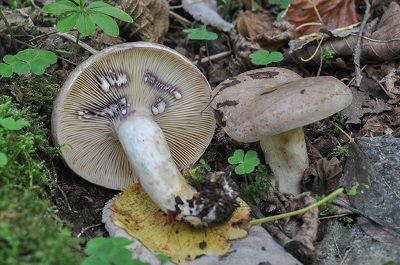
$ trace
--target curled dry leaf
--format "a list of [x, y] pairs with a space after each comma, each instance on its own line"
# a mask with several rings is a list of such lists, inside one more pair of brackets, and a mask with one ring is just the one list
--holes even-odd
[[154, 253], [162, 253], [170, 257], [173, 262], [180, 264], [204, 254], [224, 255], [229, 249], [231, 240], [245, 237], [247, 234], [247, 225], [249, 218], [250, 210], [243, 200], [239, 200], [240, 207], [234, 212], [232, 218], [226, 223], [202, 229], [196, 228], [180, 222], [175, 222], [168, 216], [161, 212], [144, 191], [139, 184], [136, 184], [126, 189], [116, 197], [111, 207], [112, 213], [112, 220], [115, 225], [124, 229], [129, 235], [138, 240], [145, 246]]
[[[322, 28], [333, 29], [350, 25], [356, 23], [357, 19], [354, 0], [293, 0], [287, 11], [285, 18], [287, 20], [298, 27], [295, 34], [298, 36], [309, 33], [317, 32]], [[322, 20], [321, 22], [319, 18], [318, 13]], [[314, 23], [319, 23], [322, 25], [317, 25]], [[317, 15], [316, 9], [318, 11]]]
[[275, 18], [267, 11], [254, 12], [246, 11], [241, 13], [237, 19], [236, 27], [240, 35], [251, 40], [253, 42], [259, 44], [261, 48], [266, 49], [271, 51], [275, 51], [281, 49], [293, 36], [294, 26], [287, 22], [275, 22]]
[[[314, 242], [316, 241], [319, 223], [318, 221], [319, 211], [318, 207], [312, 209], [301, 215], [289, 218], [283, 226], [284, 233], [273, 225], [265, 225], [266, 229], [271, 233], [284, 248], [294, 256], [305, 264], [309, 264], [309, 262], [315, 254]], [[271, 195], [271, 199], [282, 212], [288, 212], [300, 209], [308, 206], [316, 202], [314, 198], [311, 197], [309, 192], [305, 192], [295, 196], [290, 195], [288, 198], [276, 192]]]
[[169, 3], [165, 0], [120, 0], [120, 7], [133, 18], [133, 23], [120, 22], [121, 35], [131, 41], [139, 40], [144, 41], [163, 43], [164, 37], [168, 30], [169, 26]]
[[[377, 29], [373, 32], [368, 32], [364, 33], [361, 45], [361, 53], [360, 58], [362, 62], [378, 62], [396, 59], [400, 54], [400, 44], [399, 40], [400, 30], [400, 5], [393, 1], [382, 17]], [[358, 34], [350, 34], [349, 36], [342, 38], [334, 38], [327, 41], [322, 45], [322, 49], [318, 49], [313, 59], [308, 62], [318, 64], [320, 63], [321, 52], [325, 49], [332, 49], [338, 57], [352, 56], [358, 39]], [[285, 61], [297, 63], [302, 62], [301, 58], [310, 58], [314, 53], [317, 48], [314, 41], [312, 45], [308, 45], [304, 46], [300, 49], [296, 50], [285, 50]]]
[[210, 25], [215, 27], [223, 31], [227, 32], [233, 28], [233, 24], [226, 21], [217, 13], [217, 0], [201, 0], [203, 1], [195, 0], [182, 0], [182, 5], [183, 9], [196, 19], [200, 21], [206, 25]]

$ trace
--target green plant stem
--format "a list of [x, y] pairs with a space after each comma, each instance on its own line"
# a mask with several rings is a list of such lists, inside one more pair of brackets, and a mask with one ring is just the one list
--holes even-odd
[[73, 53], [73, 57], [76, 58], [78, 52], [79, 46], [79, 42], [81, 33], [78, 31], [77, 34], [76, 38], [75, 45]]
[[262, 224], [262, 223], [275, 221], [277, 220], [286, 218], [297, 215], [302, 214], [316, 207], [318, 207], [335, 197], [342, 193], [344, 190], [343, 188], [339, 188], [324, 198], [319, 201], [304, 208], [294, 211], [287, 213], [267, 217], [253, 220], [249, 222], [250, 226]]
[[17, 49], [17, 48], [14, 35], [10, 24], [9, 24], [7, 19], [4, 14], [1, 10], [0, 8], [0, 20], [1, 18], [4, 22], [11, 39], [12, 44], [15, 50]]
[[350, 142], [354, 142], [355, 138], [352, 137], [340, 127], [340, 125], [333, 121], [328, 119], [328, 122], [335, 127], [348, 138]]

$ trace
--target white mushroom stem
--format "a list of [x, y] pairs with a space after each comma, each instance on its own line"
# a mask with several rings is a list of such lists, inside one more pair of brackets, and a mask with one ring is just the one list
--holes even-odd
[[265, 155], [266, 161], [271, 168], [274, 174], [273, 183], [279, 187], [280, 192], [295, 194], [299, 194], [301, 191], [301, 182], [304, 171], [309, 167], [307, 150], [305, 141], [303, 128], [301, 127], [277, 135], [266, 137], [259, 142]]
[[[125, 120], [122, 120], [116, 127], [117, 134], [120, 142], [136, 175], [139, 179], [140, 184], [153, 201], [166, 213], [174, 215], [177, 220], [182, 220], [195, 226], [207, 226], [211, 223], [216, 222], [225, 216], [229, 217], [235, 207], [227, 207], [224, 203], [233, 205], [235, 200], [236, 196], [227, 181], [222, 190], [215, 190], [203, 195], [188, 184], [177, 168], [172, 157], [167, 143], [162, 131], [156, 122], [149, 116], [133, 114]], [[230, 211], [226, 210], [232, 208]]]
[[175, 165], [165, 138], [162, 131], [155, 121], [150, 117], [133, 115], [118, 126], [117, 131], [118, 137], [120, 142], [123, 147], [131, 165], [139, 179], [140, 184], [151, 198], [160, 208], [164, 212], [175, 211], [175, 197], [180, 195], [181, 199], [192, 199], [196, 191], [185, 180]]

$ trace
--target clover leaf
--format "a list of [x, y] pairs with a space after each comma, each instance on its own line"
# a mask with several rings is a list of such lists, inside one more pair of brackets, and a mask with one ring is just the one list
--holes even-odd
[[20, 120], [15, 120], [12, 118], [3, 118], [1, 119], [0, 120], [0, 125], [3, 127], [8, 130], [19, 130], [23, 128], [24, 127], [29, 125], [29, 122], [25, 120], [19, 119]]
[[4, 63], [0, 63], [0, 75], [4, 77], [11, 77], [12, 73], [16, 73], [20, 75], [25, 74], [31, 72], [37, 75], [42, 75], [49, 66], [57, 62], [57, 56], [53, 52], [45, 50], [33, 49], [27, 49], [20, 51], [14, 55], [7, 55], [2, 58]]
[[259, 50], [255, 52], [254, 52], [249, 55], [250, 58], [252, 63], [256, 65], [267, 65], [273, 62], [279, 62], [283, 60], [284, 58], [282, 53], [280, 52], [270, 52], [267, 50]]
[[235, 173], [239, 175], [247, 174], [253, 172], [256, 166], [260, 164], [260, 161], [257, 154], [254, 150], [250, 150], [245, 153], [242, 149], [237, 149], [232, 156], [228, 158], [228, 163], [232, 165], [237, 165], [235, 168]]
[[96, 25], [108, 35], [114, 37], [119, 36], [119, 28], [115, 18], [130, 23], [134, 21], [130, 15], [118, 8], [101, 1], [95, 1], [88, 4], [86, 0], [75, 1], [65, 0], [60, 0], [56, 2], [48, 4], [43, 7], [43, 11], [60, 17], [56, 26], [60, 32], [67, 32], [76, 27], [79, 33], [85, 36], [91, 35], [95, 32]]
[[204, 25], [199, 28], [196, 28], [184, 29], [183, 32], [188, 33], [188, 39], [193, 40], [214, 40], [218, 38], [218, 36], [217, 34], [213, 32], [207, 31], [206, 26], [205, 27]]

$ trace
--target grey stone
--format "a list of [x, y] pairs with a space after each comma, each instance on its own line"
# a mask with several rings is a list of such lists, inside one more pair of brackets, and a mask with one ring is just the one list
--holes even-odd
[[[317, 243], [317, 255], [312, 265], [331, 265], [335, 264], [350, 265], [400, 265], [400, 244], [398, 231], [400, 226], [400, 139], [389, 136], [357, 138], [357, 143], [350, 144], [348, 159], [346, 163], [343, 176], [340, 183], [348, 189], [358, 183], [357, 194], [348, 197], [353, 206], [367, 216], [371, 217], [380, 224], [367, 223], [358, 218], [358, 222], [349, 228], [334, 220], [323, 223], [320, 228], [323, 239]], [[388, 227], [392, 229], [390, 234], [385, 231]]]
[[400, 138], [396, 138], [391, 136], [383, 136], [381, 137], [365, 137], [357, 139], [357, 144], [351, 144], [347, 161], [341, 183], [344, 186], [348, 189], [355, 185], [358, 181], [359, 185], [356, 196], [349, 196], [349, 199], [353, 206], [367, 215], [393, 228], [400, 232]]

